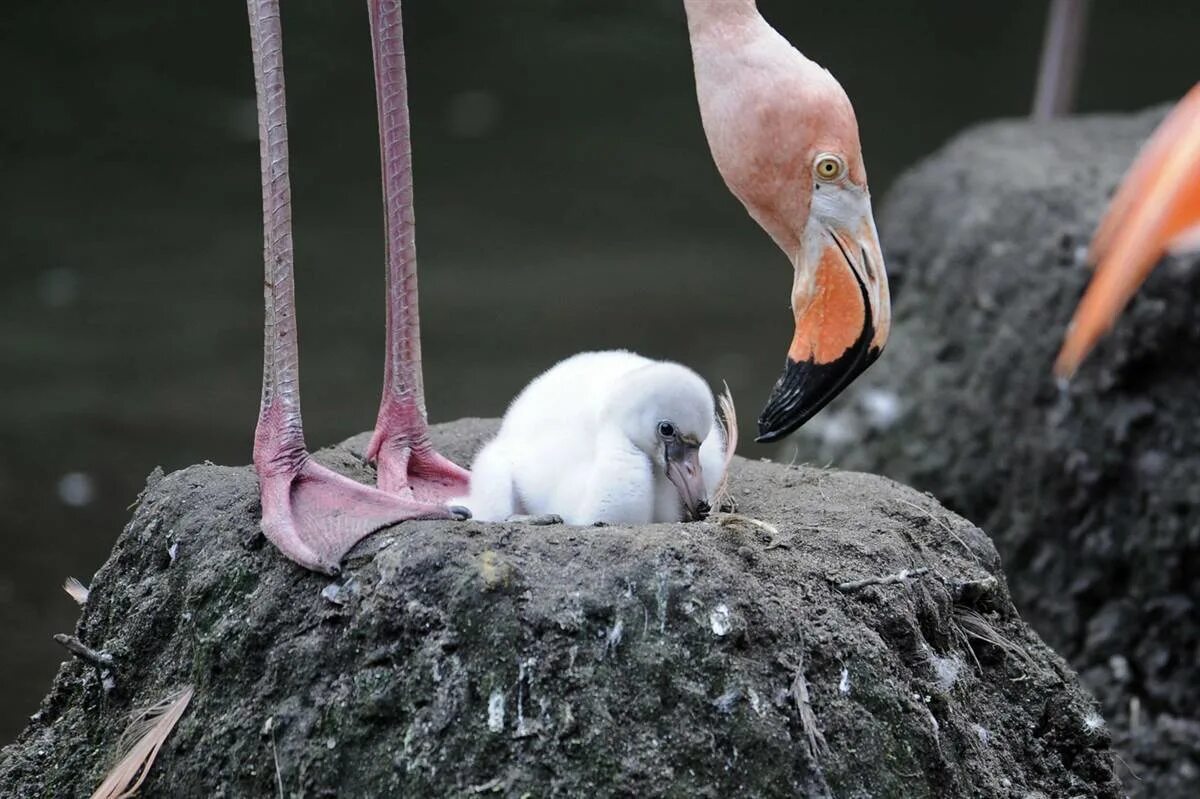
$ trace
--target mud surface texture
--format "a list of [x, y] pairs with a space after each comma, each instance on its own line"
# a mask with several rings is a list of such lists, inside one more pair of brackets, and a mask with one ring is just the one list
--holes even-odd
[[[363, 542], [337, 580], [303, 572], [277, 555], [258, 533], [256, 481], [249, 468], [194, 466], [153, 482], [95, 582], [75, 634], [114, 657], [109, 688], [94, 666], [74, 659], [64, 663], [38, 715], [0, 758], [0, 784], [6, 797], [83, 796], [101, 781], [131, 708], [151, 704], [181, 685], [195, 685], [195, 697], [152, 770], [145, 796], [563, 796], [1116, 797], [1109, 737], [1075, 677], [1014, 613], [992, 544], [981, 531], [915, 491], [874, 476], [738, 461], [734, 473], [740, 515], [702, 523], [636, 528], [409, 522]], [[495, 423], [464, 421], [435, 430], [442, 451], [466, 461]], [[361, 436], [319, 457], [361, 480]], [[907, 571], [879, 584], [841, 585]]]
[[1043, 127], [1022, 123], [991, 124], [966, 133], [900, 179], [886, 202], [880, 228], [890, 267], [901, 275], [890, 349], [843, 404], [823, 446], [802, 450], [801, 457], [878, 472], [932, 493], [994, 536], [1019, 612], [1073, 665], [1100, 699], [1126, 767], [1118, 769], [1131, 796], [1182, 797], [1200, 796], [1200, 408], [1200, 262], [1180, 258], [1164, 261], [1068, 387], [1060, 390], [1051, 376], [1051, 364], [1089, 273], [1083, 251], [1114, 187], [1163, 113], [1161, 109], [1136, 116], [1081, 118]]

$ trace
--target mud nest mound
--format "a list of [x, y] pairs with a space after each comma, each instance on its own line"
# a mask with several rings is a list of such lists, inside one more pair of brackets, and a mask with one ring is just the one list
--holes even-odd
[[[75, 659], [63, 663], [49, 696], [18, 741], [0, 753], [0, 792], [21, 797], [88, 795], [110, 764], [130, 712], [190, 684], [196, 695], [153, 767], [144, 796], [610, 796], [1117, 796], [1107, 732], [1074, 675], [1014, 612], [993, 546], [982, 532], [920, 493], [875, 476], [737, 460], [733, 474], [738, 511], [700, 523], [629, 528], [426, 522], [406, 523], [364, 541], [336, 580], [305, 572], [282, 559], [258, 534], [257, 483], [251, 469], [201, 465], [152, 480], [108, 562], [96, 576], [75, 636], [112, 657], [111, 669]], [[465, 462], [495, 423], [466, 421], [435, 428], [435, 443]], [[366, 481], [361, 436], [317, 456], [336, 469]]]
[[927, 491], [983, 527], [996, 540], [1018, 609], [1048, 642], [1066, 657], [1100, 699], [1127, 768], [1119, 769], [1131, 796], [1190, 797], [1200, 795], [1200, 316], [1200, 260], [1174, 258], [1162, 264], [1068, 387], [1055, 385], [1050, 366], [1090, 272], [1083, 252], [1110, 196], [1141, 144], [1164, 114], [1161, 109], [1132, 116], [1087, 117], [1043, 126], [1018, 121], [986, 125], [964, 134], [899, 180], [885, 203], [880, 225], [889, 267], [899, 274], [892, 341], [883, 358], [825, 422], [825, 440], [804, 445], [802, 457], [878, 472]]

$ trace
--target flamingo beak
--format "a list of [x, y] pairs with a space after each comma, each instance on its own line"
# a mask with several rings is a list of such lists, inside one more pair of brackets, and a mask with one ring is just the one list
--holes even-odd
[[1200, 251], [1200, 86], [1199, 82], [1164, 120], [1141, 151], [1113, 199], [1093, 239], [1090, 256], [1096, 263], [1095, 273], [1075, 313], [1054, 367], [1057, 377], [1070, 378], [1165, 253], [1179, 254]]
[[709, 503], [699, 456], [700, 448], [699, 442], [677, 439], [665, 443], [665, 464], [667, 476], [679, 493], [687, 520], [703, 520], [711, 510]]
[[778, 379], [758, 421], [757, 442], [774, 442], [793, 432], [820, 411], [878, 357], [887, 338], [890, 321], [890, 303], [883, 260], [874, 221], [868, 206], [860, 216], [846, 224], [810, 224], [801, 254], [796, 261], [796, 280], [793, 291], [795, 331], [782, 376]]

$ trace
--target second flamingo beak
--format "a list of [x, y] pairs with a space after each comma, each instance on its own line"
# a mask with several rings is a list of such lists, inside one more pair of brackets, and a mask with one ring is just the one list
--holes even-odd
[[822, 409], [878, 357], [887, 338], [891, 314], [885, 270], [874, 222], [869, 209], [846, 224], [827, 224], [814, 220], [808, 226], [801, 253], [795, 259], [796, 276], [792, 300], [796, 328], [783, 372], [776, 383], [758, 421], [757, 442], [774, 442], [797, 429]]

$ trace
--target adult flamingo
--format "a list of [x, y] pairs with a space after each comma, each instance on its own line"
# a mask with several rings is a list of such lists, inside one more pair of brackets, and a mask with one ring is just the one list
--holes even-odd
[[[1088, 256], [1096, 271], [1073, 317], [1053, 368], [1057, 377], [1070, 379], [1163, 255], [1200, 250], [1200, 84], [1196, 85], [1177, 105], [1144, 146], [1112, 200], [1093, 237]], [[1033, 109], [1034, 119], [1045, 121], [1070, 112], [1081, 67], [1090, 0], [1052, 0], [1049, 6]]]
[[377, 489], [361, 484], [317, 464], [307, 450], [302, 427], [298, 379], [299, 366], [293, 280], [293, 256], [287, 134], [279, 0], [247, 0], [253, 49], [259, 129], [264, 217], [265, 304], [266, 308], [263, 383], [253, 460], [260, 482], [263, 533], [283, 554], [308, 569], [336, 573], [341, 557], [362, 538], [379, 529], [404, 520], [424, 518], [465, 518], [466, 510], [445, 505], [447, 499], [467, 493], [468, 473], [436, 452], [429, 441], [421, 373], [410, 144], [400, 1], [369, 0], [380, 132], [387, 247], [387, 316], [383, 398], [367, 457], [378, 465]]
[[[785, 370], [759, 419], [759, 441], [777, 440], [806, 422], [879, 355], [890, 329], [890, 304], [853, 110], [845, 93], [829, 73], [801, 55], [764, 21], [752, 0], [685, 0], [702, 119], [714, 160], [727, 185], [792, 261], [795, 273], [792, 301], [796, 327]], [[379, 489], [371, 489], [316, 465], [306, 450], [300, 418], [284, 89], [278, 0], [248, 0], [255, 60], [262, 158], [266, 273], [266, 337], [263, 392], [254, 459], [261, 483], [264, 533], [286, 556], [309, 568], [333, 573], [345, 552], [371, 532], [404, 519], [462, 517], [466, 511], [442, 503], [466, 492], [468, 474], [436, 453], [429, 443], [421, 381], [408, 122], [399, 0], [370, 0], [371, 24], [381, 133], [388, 249], [388, 304], [384, 396], [368, 455], [379, 465]]]
[[1200, 250], [1200, 83], [1196, 84], [1165, 119], [1140, 152], [1110, 204], [1094, 236], [1088, 257], [1096, 264], [1095, 273], [1075, 313], [1055, 365], [1056, 375], [1065, 378], [1072, 376], [1100, 337], [1105, 333], [1162, 256], [1168, 252], [1181, 253]]
[[794, 277], [791, 298], [795, 327], [784, 370], [758, 420], [758, 442], [775, 441], [791, 433], [824, 407], [879, 356], [890, 330], [890, 294], [872, 212], [855, 113], [846, 93], [830, 73], [801, 54], [760, 16], [754, 0], [684, 0], [702, 121], [714, 160], [727, 186], [793, 263]]

